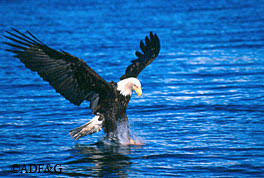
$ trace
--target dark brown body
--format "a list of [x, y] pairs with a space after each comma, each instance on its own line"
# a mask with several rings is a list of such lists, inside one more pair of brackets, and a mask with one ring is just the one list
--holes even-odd
[[96, 109], [94, 114], [100, 113], [99, 114], [103, 115], [104, 119], [104, 122], [103, 127], [104, 131], [107, 135], [106, 136], [110, 138], [117, 138], [118, 134], [118, 128], [119, 126], [126, 127], [127, 129], [127, 133], [125, 134], [129, 134], [129, 126], [128, 119], [126, 114], [126, 110], [131, 96], [123, 96], [117, 89], [117, 85], [115, 82], [111, 82], [112, 88], [113, 89], [111, 94], [99, 99], [98, 105]]

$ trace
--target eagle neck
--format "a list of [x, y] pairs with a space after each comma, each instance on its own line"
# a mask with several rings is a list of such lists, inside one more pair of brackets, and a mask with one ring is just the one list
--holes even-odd
[[135, 78], [126, 78], [128, 79], [124, 79], [118, 82], [117, 85], [117, 90], [124, 96], [131, 96], [132, 94], [132, 89], [133, 85], [131, 81], [131, 80]]
[[131, 77], [129, 78], [128, 78], [121, 80], [117, 83], [117, 90], [124, 96], [131, 96], [133, 91], [133, 86], [136, 80], [137, 81], [139, 82], [138, 79], [134, 78], [135, 77]]

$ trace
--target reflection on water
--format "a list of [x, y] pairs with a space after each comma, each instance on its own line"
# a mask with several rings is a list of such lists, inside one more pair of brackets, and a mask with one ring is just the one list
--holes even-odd
[[[120, 175], [125, 176], [128, 174], [129, 168], [132, 163], [129, 156], [131, 147], [118, 144], [114, 144], [108, 143], [104, 141], [100, 141], [93, 145], [76, 144], [73, 149], [73, 155], [78, 155], [80, 158], [73, 161], [65, 162], [67, 169], [66, 175], [84, 175], [100, 177], [103, 176]], [[78, 173], [71, 173], [72, 169], [76, 170], [76, 167], [78, 167]]]

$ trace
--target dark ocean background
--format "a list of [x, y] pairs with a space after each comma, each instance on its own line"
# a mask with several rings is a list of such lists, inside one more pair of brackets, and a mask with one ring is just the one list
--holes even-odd
[[[36, 74], [25, 68], [23, 64], [9, 53], [2, 49], [7, 47], [1, 44], [0, 57], [0, 175], [9, 176], [21, 176], [20, 173], [10, 173], [12, 164], [61, 164], [63, 169], [59, 176], [81, 176], [140, 177], [144, 176], [223, 177], [264, 177], [264, 0], [220, 0], [216, 1], [198, 0], [180, 0], [160, 1], [156, 0], [136, 1], [125, 0], [107, 1], [58, 1], [0, 0], [0, 42], [7, 41], [1, 36], [13, 26], [23, 32], [29, 30], [50, 47], [64, 50], [84, 60], [107, 81], [118, 81], [125, 69], [135, 57], [134, 52], [139, 49], [139, 41], [152, 31], [159, 35], [161, 43], [161, 51], [157, 59], [140, 74], [139, 78], [143, 86], [143, 94], [140, 98], [134, 94], [127, 110], [131, 129], [137, 140], [144, 141], [144, 146], [123, 146], [95, 144], [104, 137], [102, 132], [83, 138], [75, 143], [68, 134], [70, 130], [87, 122], [93, 117], [89, 108], [89, 102], [84, 102], [79, 108], [66, 100]], [[22, 176], [54, 176], [54, 174], [35, 173]]]

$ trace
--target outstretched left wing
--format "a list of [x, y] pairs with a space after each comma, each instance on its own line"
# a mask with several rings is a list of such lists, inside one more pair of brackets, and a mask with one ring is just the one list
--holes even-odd
[[15, 54], [15, 57], [19, 58], [21, 62], [25, 64], [26, 67], [33, 71], [37, 72], [44, 80], [48, 81], [53, 88], [71, 102], [76, 105], [80, 105], [84, 100], [90, 100], [92, 111], [93, 109], [93, 103], [98, 101], [95, 96], [101, 97], [111, 90], [111, 85], [107, 82], [101, 77], [93, 70], [82, 60], [66, 52], [53, 49], [44, 44], [29, 32], [27, 35], [22, 33], [15, 29], [13, 29], [13, 32], [7, 32], [9, 36], [3, 35], [8, 39], [13, 42], [3, 42], [13, 48], [6, 50]]
[[131, 77], [135, 77], [136, 78], [143, 69], [148, 65], [158, 56], [160, 49], [160, 42], [158, 36], [155, 34], [154, 36], [152, 32], [150, 32], [150, 37], [149, 39], [147, 35], [145, 38], [145, 45], [142, 40], [140, 43], [140, 47], [143, 53], [136, 51], [136, 53], [135, 53], [138, 58], [134, 60], [130, 61], [132, 62], [132, 64], [128, 66], [124, 75], [120, 78], [121, 80], [127, 78]]

